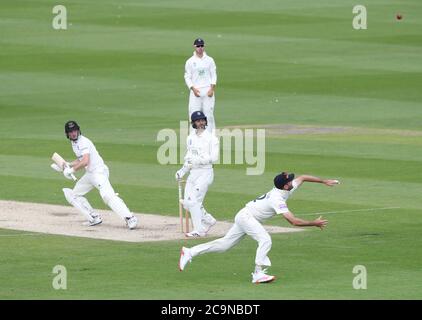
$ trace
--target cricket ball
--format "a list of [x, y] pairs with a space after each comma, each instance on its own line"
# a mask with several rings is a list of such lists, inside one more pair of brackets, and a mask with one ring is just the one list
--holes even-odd
[[400, 14], [397, 14], [396, 17], [397, 20], [400, 20], [404, 17]]

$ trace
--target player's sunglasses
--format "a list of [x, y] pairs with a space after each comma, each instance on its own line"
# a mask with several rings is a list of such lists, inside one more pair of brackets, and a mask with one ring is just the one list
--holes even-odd
[[204, 47], [204, 45], [196, 45], [197, 48], [202, 47]]

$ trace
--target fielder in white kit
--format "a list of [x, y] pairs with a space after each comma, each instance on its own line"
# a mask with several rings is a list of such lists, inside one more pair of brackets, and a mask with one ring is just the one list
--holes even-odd
[[301, 186], [303, 182], [311, 182], [322, 183], [328, 186], [332, 186], [339, 183], [337, 180], [323, 180], [316, 177], [305, 175], [300, 176], [295, 179], [293, 173], [282, 172], [274, 178], [274, 188], [269, 192], [254, 200], [247, 203], [245, 207], [239, 211], [235, 217], [235, 223], [225, 236], [219, 239], [189, 248], [183, 247], [181, 251], [179, 262], [179, 270], [183, 271], [187, 263], [191, 262], [192, 258], [201, 254], [213, 252], [222, 252], [226, 251], [238, 243], [245, 235], [249, 235], [258, 242], [255, 261], [255, 270], [252, 274], [252, 283], [267, 283], [274, 280], [276, 276], [266, 275], [266, 268], [272, 265], [267, 255], [271, 248], [272, 242], [270, 236], [261, 223], [270, 218], [276, 214], [280, 214], [294, 226], [315, 226], [323, 229], [329, 221], [319, 218], [312, 221], [308, 221], [295, 217], [288, 209], [286, 202], [292, 193]]
[[185, 234], [188, 237], [203, 237], [216, 222], [215, 218], [205, 210], [203, 203], [206, 193], [214, 178], [213, 168], [213, 164], [217, 162], [219, 157], [219, 140], [215, 135], [206, 130], [207, 118], [202, 111], [197, 111], [191, 114], [191, 122], [194, 129], [187, 138], [187, 151], [184, 159], [185, 161], [183, 166], [180, 170], [176, 172], [176, 180], [181, 180], [189, 171], [190, 173], [186, 183], [183, 204], [184, 208], [190, 211], [193, 225], [193, 231]]
[[71, 142], [72, 148], [77, 158], [78, 159], [70, 163], [64, 168], [63, 173], [66, 178], [71, 179], [71, 175], [76, 171], [85, 168], [86, 172], [82, 177], [75, 185], [73, 189], [65, 188], [63, 190], [66, 200], [88, 219], [88, 225], [92, 226], [100, 224], [102, 220], [99, 214], [95, 212], [84, 195], [91, 191], [94, 187], [98, 189], [103, 200], [107, 205], [125, 221], [129, 229], [134, 229], [137, 225], [137, 218], [131, 213], [126, 205], [123, 201], [115, 192], [109, 181], [109, 170], [93, 144], [90, 140], [82, 135], [78, 124], [74, 121], [68, 121], [65, 125], [65, 133], [67, 137]]
[[207, 130], [213, 132], [216, 127], [214, 117], [215, 95], [214, 93], [217, 80], [216, 65], [214, 59], [206, 54], [204, 50], [205, 43], [203, 39], [199, 38], [194, 41], [194, 47], [195, 51], [192, 57], [187, 60], [185, 64], [185, 71], [184, 76], [185, 82], [190, 91], [189, 100], [189, 116], [196, 111], [202, 111], [207, 118], [208, 124]]

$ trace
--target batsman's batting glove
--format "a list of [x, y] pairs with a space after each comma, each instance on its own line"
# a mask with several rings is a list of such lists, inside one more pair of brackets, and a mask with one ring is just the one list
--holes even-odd
[[193, 166], [192, 163], [192, 158], [190, 155], [189, 157], [185, 157], [185, 158], [184, 166], [181, 168], [187, 172], [191, 170]]
[[72, 179], [71, 175], [76, 171], [74, 169], [69, 167], [65, 167], [63, 171], [63, 175], [68, 179], [72, 180]]
[[190, 170], [184, 166], [179, 170], [177, 171], [175, 175], [176, 181], [178, 181], [182, 180], [183, 176]]
[[57, 165], [57, 164], [54, 163], [49, 166], [54, 170], [58, 172], [62, 172], [63, 171], [62, 168]]
[[187, 162], [186, 161], [185, 166], [187, 169], [187, 170], [191, 170], [193, 168], [193, 164], [191, 162]]

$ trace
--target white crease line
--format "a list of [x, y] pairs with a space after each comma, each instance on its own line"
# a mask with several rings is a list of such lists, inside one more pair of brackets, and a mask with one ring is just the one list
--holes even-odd
[[339, 211], [323, 212], [311, 213], [301, 214], [297, 214], [298, 216], [317, 215], [321, 215], [337, 213], [359, 212], [372, 211], [387, 210], [400, 209], [400, 207], [386, 207], [382, 208], [371, 208], [365, 209], [347, 210]]
[[7, 234], [1, 235], [0, 233], [0, 237], [9, 237], [26, 236], [40, 236], [45, 235], [47, 234], [39, 233], [19, 233], [17, 234]]

